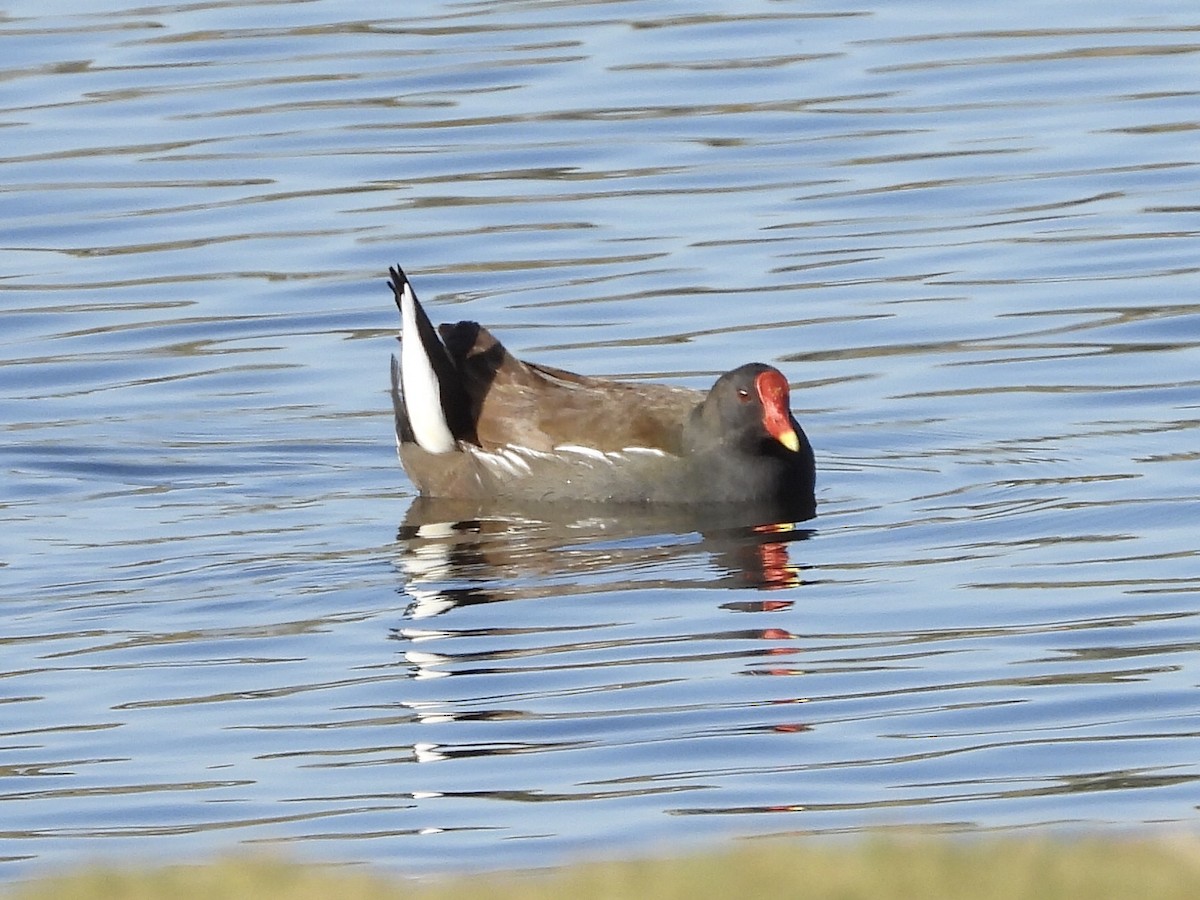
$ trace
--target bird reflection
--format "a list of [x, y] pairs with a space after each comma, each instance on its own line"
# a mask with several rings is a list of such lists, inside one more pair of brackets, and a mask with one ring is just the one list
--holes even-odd
[[[791, 562], [788, 545], [811, 537], [813, 530], [794, 522], [770, 520], [762, 511], [559, 505], [485, 508], [472, 501], [439, 500], [421, 497], [412, 502], [397, 533], [400, 566], [407, 577], [407, 590], [413, 600], [407, 614], [410, 619], [432, 618], [456, 607], [512, 599], [653, 587], [752, 588], [767, 591], [802, 585], [802, 567]], [[791, 601], [738, 602], [728, 608], [784, 609]], [[681, 578], [677, 562], [692, 561]]]

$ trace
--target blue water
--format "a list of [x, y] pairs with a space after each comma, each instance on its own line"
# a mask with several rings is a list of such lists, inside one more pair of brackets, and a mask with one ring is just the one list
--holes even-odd
[[[774, 834], [855, 834], [880, 826], [928, 826], [952, 831], [1194, 829], [1199, 795], [1197, 683], [1200, 273], [1199, 14], [1186, 3], [840, 5], [607, 3], [431, 3], [404, 19], [389, 4], [301, 3], [137, 7], [85, 2], [64, 13], [18, 3], [0, 24], [8, 89], [0, 101], [0, 586], [0, 877], [9, 880], [98, 859], [199, 859], [248, 847], [417, 872], [528, 866]], [[781, 367], [817, 454], [819, 517], [792, 529], [754, 532], [729, 523], [577, 510], [458, 510], [421, 505], [395, 459], [387, 386], [396, 315], [383, 277], [394, 262], [405, 265], [435, 320], [479, 319], [521, 356], [585, 373], [707, 387], [721, 371], [755, 358]]]

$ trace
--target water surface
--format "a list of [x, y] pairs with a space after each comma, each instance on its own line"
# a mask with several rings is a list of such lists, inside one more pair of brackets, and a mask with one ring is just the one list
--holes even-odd
[[[1197, 734], [1200, 233], [1200, 16], [1187, 3], [1018, 5], [756, 3], [739, 10], [647, 2], [439, 3], [402, 18], [387, 4], [281, 3], [7, 9], [1, 130], [0, 441], [0, 871], [7, 880], [92, 859], [191, 858], [248, 847], [417, 872], [526, 866], [769, 834], [853, 834], [885, 824], [962, 832], [1193, 828], [1200, 795]], [[396, 322], [383, 275], [394, 261], [405, 265], [435, 320], [479, 319], [519, 355], [580, 372], [705, 387], [723, 370], [755, 358], [782, 368], [819, 461], [818, 519], [773, 527], [590, 510], [461, 509], [419, 502], [395, 459], [386, 384]]]

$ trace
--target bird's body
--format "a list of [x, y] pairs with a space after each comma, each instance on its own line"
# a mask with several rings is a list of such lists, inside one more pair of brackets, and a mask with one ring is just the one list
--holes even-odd
[[390, 280], [404, 329], [401, 359], [392, 363], [392, 389], [399, 457], [415, 486], [426, 496], [486, 500], [677, 504], [756, 503], [779, 505], [801, 519], [813, 515], [815, 473], [811, 446], [788, 408], [788, 384], [776, 368], [754, 363], [724, 374], [708, 393], [674, 386], [599, 379], [522, 361], [512, 356], [487, 330], [473, 322], [459, 322], [434, 330], [402, 270], [393, 268]]

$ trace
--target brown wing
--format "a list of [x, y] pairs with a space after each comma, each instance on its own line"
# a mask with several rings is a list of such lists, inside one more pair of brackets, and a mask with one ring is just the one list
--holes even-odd
[[488, 450], [510, 443], [538, 450], [550, 450], [562, 444], [575, 444], [606, 451], [635, 446], [655, 448], [677, 455], [681, 452], [682, 422], [704, 395], [697, 391], [658, 384], [628, 383], [588, 377], [515, 359], [487, 330], [472, 321], [439, 326], [439, 331], [462, 376], [480, 446]]

